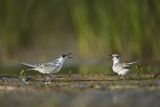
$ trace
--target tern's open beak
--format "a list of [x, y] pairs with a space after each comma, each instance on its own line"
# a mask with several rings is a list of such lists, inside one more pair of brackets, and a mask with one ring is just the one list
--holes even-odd
[[71, 55], [73, 53], [66, 53], [68, 54], [64, 54], [67, 56]]
[[68, 56], [68, 58], [73, 58], [70, 56]]
[[68, 53], [67, 56], [68, 58], [72, 58], [72, 56], [69, 56], [73, 53]]
[[63, 54], [62, 57], [66, 57], [67, 55], [68, 58], [72, 58], [70, 55], [73, 53], [66, 53], [68, 54]]

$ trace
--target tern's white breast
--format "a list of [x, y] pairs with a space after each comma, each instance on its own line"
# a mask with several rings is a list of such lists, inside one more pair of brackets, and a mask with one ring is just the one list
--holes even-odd
[[118, 75], [122, 75], [123, 76], [127, 74], [130, 70], [128, 68], [124, 68], [122, 64], [120, 63], [116, 63], [118, 64], [113, 64], [112, 69], [114, 70], [112, 71], [118, 74]]

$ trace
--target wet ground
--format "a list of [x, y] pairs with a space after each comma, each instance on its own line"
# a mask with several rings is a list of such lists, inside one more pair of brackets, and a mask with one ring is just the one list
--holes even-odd
[[54, 107], [107, 107], [105, 106], [114, 107], [160, 107], [160, 77], [158, 74], [154, 74], [134, 75], [127, 77], [119, 77], [116, 75], [111, 75], [107, 74], [105, 75], [67, 75], [55, 75], [52, 80], [51, 84], [45, 84], [45, 80], [46, 80], [45, 76], [41, 75], [28, 75], [27, 77], [28, 81], [24, 82], [21, 80], [27, 78], [24, 76], [0, 76], [0, 104], [4, 107]]

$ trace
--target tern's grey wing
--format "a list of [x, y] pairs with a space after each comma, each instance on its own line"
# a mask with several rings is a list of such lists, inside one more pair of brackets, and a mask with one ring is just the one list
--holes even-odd
[[46, 68], [44, 68], [46, 72], [51, 73], [57, 73], [60, 69], [60, 65], [59, 64], [51, 63], [45, 63], [44, 66]]
[[130, 65], [134, 64], [140, 61], [136, 61], [128, 63]]
[[54, 64], [57, 64], [59, 61], [58, 57], [57, 59], [54, 60], [48, 63]]
[[56, 62], [51, 62], [43, 64], [46, 68], [47, 67], [54, 69], [53, 70], [58, 68], [59, 66], [60, 65]]
[[122, 63], [122, 67], [125, 68], [129, 69], [130, 67], [131, 66], [127, 63]]
[[23, 65], [31, 67], [37, 67], [37, 65], [30, 64], [26, 63], [20, 63]]

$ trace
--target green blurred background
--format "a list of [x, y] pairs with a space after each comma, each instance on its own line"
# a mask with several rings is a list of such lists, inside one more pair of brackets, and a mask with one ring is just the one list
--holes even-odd
[[[73, 59], [68, 61], [66, 65], [79, 68], [77, 70], [83, 73], [106, 72], [108, 69], [111, 70], [111, 68], [106, 68], [106, 66], [111, 67], [112, 60], [108, 61], [107, 54], [118, 53], [123, 57], [123, 60], [127, 61], [140, 60], [142, 65], [150, 68], [148, 68], [151, 72], [153, 66], [155, 67], [159, 66], [160, 58], [159, 59], [160, 51], [160, 0], [0, 0], [0, 66], [11, 66], [18, 65], [22, 62], [45, 62], [54, 59], [59, 55], [63, 53], [69, 52], [73, 52]], [[155, 71], [159, 71], [158, 67]], [[5, 72], [3, 69], [1, 72]]]

